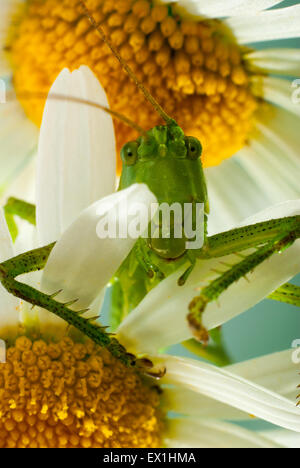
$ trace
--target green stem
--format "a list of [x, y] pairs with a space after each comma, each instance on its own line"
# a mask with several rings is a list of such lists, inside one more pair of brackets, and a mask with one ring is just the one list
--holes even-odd
[[36, 209], [35, 205], [13, 197], [10, 197], [7, 201], [4, 207], [5, 214], [16, 215], [32, 224], [32, 225], [36, 225]]
[[16, 198], [10, 197], [7, 201], [4, 207], [4, 212], [7, 223], [13, 241], [14, 243], [18, 235], [18, 228], [14, 218], [14, 216], [18, 216], [33, 225], [36, 225], [36, 210], [35, 205], [26, 202], [22, 200]]
[[191, 339], [181, 343], [186, 349], [200, 357], [213, 363], [220, 367], [223, 367], [230, 364], [231, 360], [224, 349], [222, 345], [209, 345], [205, 346], [194, 339]]

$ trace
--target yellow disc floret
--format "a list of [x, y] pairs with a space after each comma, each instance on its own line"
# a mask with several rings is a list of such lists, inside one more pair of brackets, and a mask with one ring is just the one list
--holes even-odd
[[[200, 18], [190, 18], [174, 5], [163, 5], [151, 0], [86, 0], [86, 4], [97, 22], [101, 24], [110, 39], [139, 78], [167, 112], [174, 118], [187, 134], [200, 138], [204, 148], [203, 157], [205, 166], [216, 165], [233, 154], [245, 144], [253, 125], [253, 116], [257, 103], [249, 88], [249, 78], [243, 62], [242, 50], [235, 42], [230, 32], [225, 29], [221, 22]], [[27, 0], [20, 14], [14, 20], [15, 27], [11, 33], [8, 45], [10, 59], [14, 72], [14, 85], [27, 115], [39, 125], [44, 103], [39, 100], [22, 99], [22, 92], [47, 92], [58, 74], [65, 66], [74, 69], [87, 64], [95, 73], [107, 92], [112, 109], [128, 116], [146, 130], [158, 124], [159, 118], [125, 73], [121, 71], [119, 63], [83, 14], [82, 7], [77, 0]], [[126, 142], [137, 137], [134, 131], [115, 121], [118, 150]]]
[[91, 342], [77, 343], [68, 337], [57, 343], [47, 343], [42, 340], [32, 340], [25, 336], [16, 339], [15, 345], [7, 349], [7, 362], [0, 365], [0, 448], [88, 448], [99, 447], [103, 448], [142, 447], [150, 448], [159, 446], [162, 426], [159, 404], [159, 397], [156, 388], [152, 388], [131, 370], [125, 367], [105, 350], [96, 346]]

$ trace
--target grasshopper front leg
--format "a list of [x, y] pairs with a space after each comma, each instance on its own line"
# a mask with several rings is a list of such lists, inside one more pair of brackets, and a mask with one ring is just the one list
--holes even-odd
[[143, 238], [139, 238], [136, 243], [134, 247], [134, 252], [137, 259], [137, 260], [148, 276], [151, 278], [157, 277], [161, 281], [164, 277], [164, 273], [160, 270], [158, 266], [154, 264], [150, 257], [146, 242]]
[[208, 303], [218, 299], [221, 294], [235, 282], [244, 277], [262, 263], [273, 255], [291, 246], [300, 236], [300, 216], [284, 218], [268, 221], [261, 223], [232, 230], [209, 238], [206, 246], [199, 254], [199, 258], [215, 258], [239, 252], [252, 248], [256, 248], [256, 252], [243, 256], [242, 260], [231, 267], [208, 285], [207, 287], [203, 288], [200, 295], [195, 297], [190, 303], [189, 308], [188, 321], [196, 337], [200, 340], [206, 342], [208, 339], [208, 333], [202, 325], [202, 315], [206, 308]]

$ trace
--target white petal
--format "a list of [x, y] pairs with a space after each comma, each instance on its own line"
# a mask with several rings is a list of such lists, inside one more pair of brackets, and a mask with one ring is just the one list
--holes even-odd
[[[226, 370], [233, 374], [240, 376], [254, 383], [289, 399], [293, 402], [296, 403], [297, 387], [299, 382], [299, 378], [296, 365], [292, 361], [291, 357], [292, 350], [282, 351], [226, 367]], [[251, 418], [252, 416], [223, 403], [185, 388], [172, 387], [170, 388], [164, 388], [163, 399], [165, 407], [169, 410], [195, 417], [224, 419], [231, 420], [243, 420]]]
[[274, 353], [247, 361], [232, 365], [225, 368], [230, 372], [240, 376], [281, 395], [287, 398], [291, 397], [294, 402], [296, 402], [297, 390], [297, 386], [299, 383], [299, 376], [297, 366], [292, 359], [292, 354], [293, 350], [289, 349], [289, 350]]
[[[269, 162], [272, 160], [272, 168], [275, 167], [281, 175], [281, 178], [285, 180], [284, 191], [286, 197], [288, 194], [286, 184], [290, 185], [291, 193], [296, 199], [299, 194], [300, 188], [298, 183], [299, 161], [298, 153], [295, 151], [294, 144], [291, 138], [284, 136], [284, 128], [276, 132], [271, 122], [267, 125], [258, 121], [256, 125], [257, 129], [256, 135], [252, 137], [252, 142], [261, 144], [265, 152], [269, 153], [264, 159]], [[298, 146], [300, 142], [299, 132], [297, 135], [292, 136]], [[294, 125], [300, 124], [300, 119], [293, 117]], [[251, 142], [249, 147], [253, 147]]]
[[1, 167], [0, 180], [0, 193], [5, 190], [8, 186], [23, 170], [26, 164], [30, 162], [35, 153], [37, 142], [38, 133], [37, 129], [27, 118], [21, 109], [20, 104], [16, 101], [7, 102], [5, 103], [0, 103], [0, 134], [1, 148], [0, 163]]
[[259, 112], [256, 117], [257, 121], [256, 127], [269, 139], [273, 140], [277, 147], [279, 145], [279, 151], [282, 152], [282, 157], [285, 161], [286, 157], [292, 158], [295, 165], [299, 163], [299, 153], [300, 139], [299, 128], [300, 122], [299, 118], [295, 118], [295, 115], [288, 111], [280, 107], [271, 106], [265, 106], [263, 112]]
[[[256, 130], [252, 135], [248, 146], [243, 148], [237, 155], [239, 164], [247, 175], [243, 180], [251, 178], [256, 186], [259, 198], [249, 195], [250, 201], [243, 191], [243, 197], [236, 197], [243, 200], [244, 204], [244, 212], [250, 215], [249, 209], [252, 205], [260, 209], [264, 208], [265, 206], [291, 199], [296, 199], [300, 197], [299, 174], [299, 153], [300, 137], [299, 130], [300, 120], [286, 110], [272, 106], [268, 106], [263, 113], [257, 114]], [[229, 193], [235, 190], [232, 187]], [[231, 203], [234, 207], [234, 199]]]
[[175, 387], [163, 388], [162, 400], [164, 407], [169, 411], [192, 417], [197, 417], [205, 419], [211, 419], [228, 420], [232, 421], [237, 420], [241, 421], [250, 419], [250, 415], [231, 406], [218, 401], [214, 399], [200, 394], [195, 391], [185, 388], [174, 386]]
[[[282, 2], [282, 0], [208, 0], [210, 1], [202, 0], [180, 0], [179, 6], [185, 8], [190, 13], [197, 15], [206, 16], [214, 18], [217, 18], [229, 16], [234, 16], [246, 14], [253, 14], [255, 12], [263, 10]], [[164, 0], [167, 4], [171, 1]]]
[[35, 190], [36, 168], [36, 155], [33, 156], [24, 167], [20, 174], [15, 177], [13, 181], [5, 191], [4, 196], [0, 200], [0, 202], [4, 205], [8, 197], [14, 197], [22, 199], [34, 204], [35, 200]]
[[137, 203], [142, 204], [147, 208], [156, 201], [155, 197], [144, 184], [135, 184], [127, 189], [108, 196], [88, 207], [64, 233], [51, 253], [43, 274], [42, 287], [45, 292], [51, 293], [63, 289], [62, 293], [56, 298], [60, 301], [66, 301], [78, 298], [75, 309], [86, 308], [94, 301], [102, 289], [107, 283], [130, 251], [137, 239], [128, 238], [100, 238], [97, 234], [97, 226], [100, 220], [112, 210], [120, 211], [127, 204], [128, 210], [121, 211], [117, 220], [117, 233], [132, 220], [129, 211], [131, 206]]
[[207, 421], [191, 418], [178, 419], [169, 419], [167, 427], [167, 432], [164, 438], [165, 445], [170, 448], [278, 448], [280, 445], [270, 441], [262, 435], [235, 425], [215, 420]]
[[296, 432], [285, 430], [278, 430], [274, 429], [276, 430], [271, 430], [260, 432], [260, 435], [265, 438], [270, 440], [272, 442], [280, 445], [285, 448], [300, 448], [300, 441], [299, 434]]
[[[5, 327], [16, 327], [19, 321], [19, 307], [20, 301], [16, 298], [7, 292], [0, 283], [0, 339]], [[11, 239], [5, 219], [4, 214], [2, 209], [0, 209], [0, 263], [14, 256], [14, 251]]]
[[[208, 280], [216, 277], [212, 269], [220, 269], [220, 261], [227, 263], [234, 263], [238, 261], [236, 256], [227, 256], [222, 258], [203, 261], [198, 261], [192, 273], [184, 286], [178, 286], [177, 281], [185, 268], [176, 272], [164, 280], [148, 294], [132, 313], [124, 320], [118, 331], [120, 339], [129, 349], [145, 352], [154, 352], [159, 349], [188, 339], [191, 335], [186, 318], [189, 303], [195, 296], [199, 295], [201, 287], [206, 285]], [[203, 316], [203, 324], [208, 330], [220, 325], [247, 310], [259, 302], [282, 284], [288, 281], [300, 271], [299, 257], [300, 253], [300, 241], [296, 241], [291, 247], [280, 254], [276, 254], [255, 269], [251, 274], [247, 275], [249, 282], [243, 278], [232, 285], [220, 296], [219, 300], [208, 304]], [[252, 224], [270, 219], [298, 215], [300, 214], [300, 199], [274, 206], [246, 220], [243, 225]]]
[[264, 99], [277, 105], [300, 117], [300, 108], [299, 103], [295, 102], [293, 98], [293, 93], [295, 90], [292, 85], [292, 83], [286, 80], [272, 77], [268, 76], [262, 77], [253, 77], [253, 83], [254, 87], [253, 92], [259, 96], [263, 97]]
[[266, 199], [275, 203], [292, 199], [297, 199], [300, 195], [300, 189], [297, 180], [297, 176], [299, 172], [297, 165], [292, 161], [288, 161], [288, 153], [284, 153], [280, 151], [280, 147], [273, 151], [272, 148], [275, 147], [275, 142], [270, 140], [265, 136], [257, 135], [256, 138], [252, 138], [251, 144], [240, 152], [239, 155], [243, 166], [256, 181], [258, 190], [262, 191], [265, 187], [265, 195]]
[[[208, 186], [208, 190], [210, 205], [210, 212], [208, 226], [208, 231], [209, 235], [229, 229], [244, 220], [246, 216], [249, 216], [278, 201], [282, 201], [288, 198], [287, 196], [279, 200], [270, 198], [267, 182], [267, 174], [264, 173], [265, 177], [265, 184], [260, 187], [256, 180], [243, 164], [245, 158], [237, 156], [225, 161], [218, 166], [206, 169], [205, 173]], [[259, 165], [257, 169], [261, 172]]]
[[286, 8], [260, 12], [254, 15], [246, 15], [230, 18], [226, 20], [227, 25], [232, 29], [235, 36], [240, 44], [295, 37], [300, 37], [300, 5], [294, 5]]
[[252, 71], [260, 70], [283, 75], [300, 76], [300, 51], [297, 49], [277, 48], [279, 49], [275, 49], [257, 50], [244, 55], [244, 58], [248, 63]]
[[209, 218], [208, 229], [209, 235], [228, 229], [237, 224], [242, 220], [271, 205], [292, 199], [300, 199], [299, 170], [299, 158], [300, 136], [299, 130], [300, 120], [286, 110], [270, 105], [264, 105], [256, 116], [255, 129], [252, 133], [248, 144], [233, 157], [218, 166], [206, 169], [205, 173], [208, 185], [208, 190], [211, 210]]
[[[36, 160], [34, 157], [24, 168], [20, 175], [16, 177], [5, 192], [0, 202], [3, 206], [6, 202], [7, 198], [11, 196], [23, 199], [30, 203], [34, 203], [35, 197], [35, 193], [34, 189], [35, 185], [36, 167]], [[16, 216], [15, 220], [19, 230], [17, 238], [14, 243], [14, 247], [15, 255], [18, 255], [29, 250], [31, 250], [38, 247], [37, 243], [36, 228], [27, 222]]]
[[250, 225], [261, 222], [263, 222], [269, 219], [278, 219], [282, 217], [298, 216], [300, 213], [300, 200], [292, 200], [276, 204], [278, 205], [271, 206], [260, 212], [248, 218], [242, 223], [241, 222], [241, 226]]
[[75, 97], [108, 106], [105, 94], [97, 79], [87, 67], [82, 67], [71, 74], [67, 69], [61, 73], [50, 90], [50, 98], [46, 103], [41, 129], [38, 157], [37, 196], [37, 226], [40, 244], [44, 245], [58, 239], [59, 235], [70, 225], [82, 210], [95, 201], [113, 192], [115, 188], [115, 166], [116, 162], [114, 130], [111, 117], [104, 112], [88, 105], [66, 101], [51, 100], [51, 95], [56, 94], [64, 96]]
[[199, 361], [171, 356], [161, 356], [163, 357], [152, 358], [156, 364], [165, 366], [167, 370], [166, 375], [160, 380], [161, 384], [173, 384], [192, 390], [238, 409], [254, 415], [259, 418], [282, 427], [300, 432], [300, 411], [295, 404], [279, 395], [227, 371]]

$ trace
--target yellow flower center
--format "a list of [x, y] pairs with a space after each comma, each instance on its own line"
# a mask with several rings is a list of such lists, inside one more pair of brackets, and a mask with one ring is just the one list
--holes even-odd
[[7, 362], [0, 365], [0, 448], [83, 448], [104, 448], [141, 447], [151, 448], [159, 446], [162, 427], [158, 392], [147, 384], [131, 370], [125, 367], [105, 350], [96, 346], [92, 342], [78, 343], [67, 337], [57, 343], [47, 343], [42, 340], [33, 340], [21, 335], [16, 341], [15, 345], [7, 349]]
[[[243, 60], [242, 49], [236, 44], [232, 35], [221, 22], [202, 18], [191, 18], [174, 4], [162, 5], [152, 0], [86, 0], [86, 5], [93, 13], [95, 20], [101, 24], [110, 39], [139, 78], [163, 107], [182, 127], [186, 133], [198, 137], [204, 146], [204, 166], [216, 165], [233, 154], [244, 145], [253, 126], [253, 117], [257, 103], [250, 90], [249, 79]], [[146, 130], [160, 123], [158, 116], [120, 67], [118, 62], [85, 17], [77, 0], [32, 0], [27, 2], [20, 15], [14, 21], [15, 27], [8, 44], [10, 59], [14, 72], [14, 85], [27, 115], [39, 125], [44, 103], [39, 100], [23, 100], [21, 92], [47, 92], [58, 74], [65, 66], [73, 70], [83, 64], [89, 66], [97, 76], [107, 92], [111, 108], [129, 117]], [[126, 142], [137, 137], [133, 130], [115, 121], [118, 150]]]

